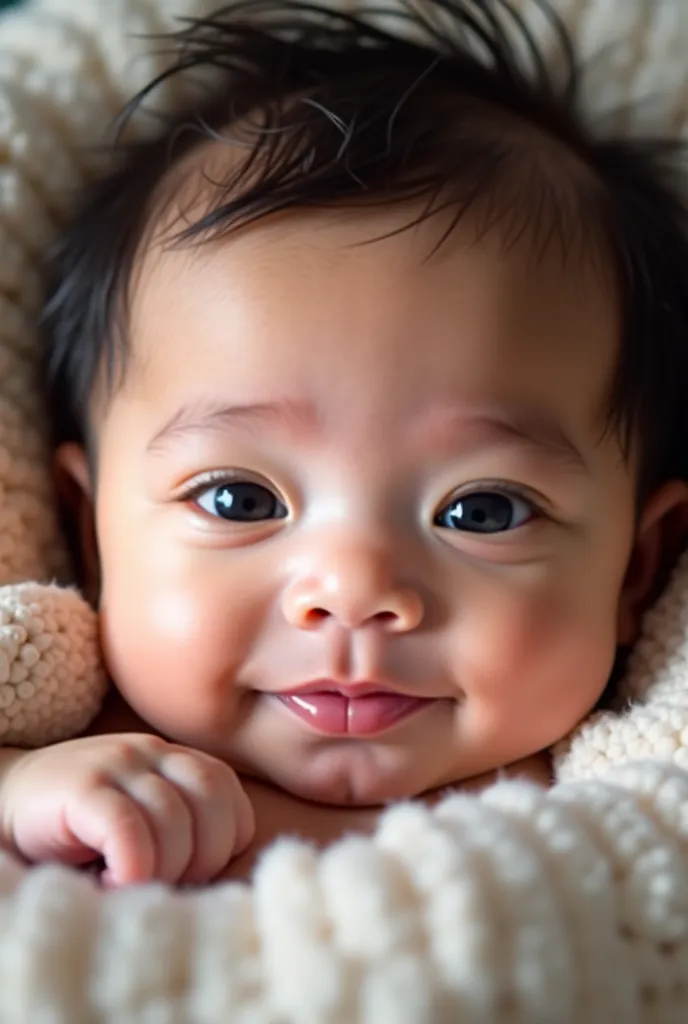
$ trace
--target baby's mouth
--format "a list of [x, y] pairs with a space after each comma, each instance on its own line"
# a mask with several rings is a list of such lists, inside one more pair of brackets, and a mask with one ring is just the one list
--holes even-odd
[[317, 731], [329, 735], [347, 735], [353, 737], [371, 736], [382, 733], [404, 719], [430, 705], [435, 700], [411, 696], [389, 689], [366, 684], [343, 686], [325, 680], [321, 680], [288, 693], [281, 693], [276, 695], [283, 705], [294, 715]]

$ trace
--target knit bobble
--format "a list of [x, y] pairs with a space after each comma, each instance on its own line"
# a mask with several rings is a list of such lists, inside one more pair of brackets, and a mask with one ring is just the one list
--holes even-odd
[[71, 737], [83, 731], [97, 713], [105, 693], [107, 684], [99, 650], [96, 615], [76, 591], [51, 585], [27, 583], [0, 589], [0, 744], [37, 747]]

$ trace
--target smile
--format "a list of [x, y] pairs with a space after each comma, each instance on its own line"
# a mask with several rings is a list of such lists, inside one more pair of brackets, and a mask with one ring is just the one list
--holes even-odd
[[410, 696], [385, 690], [379, 690], [354, 696], [335, 690], [322, 690], [278, 695], [278, 699], [290, 712], [319, 732], [329, 735], [347, 735], [353, 737], [371, 736], [382, 733], [404, 719], [426, 707], [435, 701]]

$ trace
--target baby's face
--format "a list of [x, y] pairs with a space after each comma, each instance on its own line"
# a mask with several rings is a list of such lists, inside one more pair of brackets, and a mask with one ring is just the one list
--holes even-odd
[[439, 223], [365, 245], [358, 244], [407, 223], [409, 210], [377, 213], [296, 214], [193, 250], [150, 251], [136, 281], [130, 320], [132, 358], [124, 384], [97, 417], [96, 524], [100, 558], [102, 630], [111, 677], [132, 707], [165, 736], [212, 753], [303, 797], [331, 802], [376, 803], [460, 780], [542, 749], [568, 732], [594, 705], [608, 681], [625, 615], [624, 580], [634, 542], [634, 481], [613, 436], [600, 439], [603, 409], [616, 358], [617, 313], [605, 275], [550, 257], [537, 263], [525, 242], [506, 252], [496, 236], [476, 244], [468, 224], [432, 256]]

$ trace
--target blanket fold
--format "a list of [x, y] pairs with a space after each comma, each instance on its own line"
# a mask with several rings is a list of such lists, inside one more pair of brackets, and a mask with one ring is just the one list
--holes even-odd
[[424, 1022], [574, 1022], [684, 1021], [688, 991], [688, 775], [671, 765], [647, 762], [617, 768], [607, 780], [562, 784], [547, 793], [526, 783], [504, 782], [476, 797], [452, 796], [433, 810], [409, 803], [387, 811], [374, 838], [349, 837], [321, 854], [296, 839], [283, 839], [265, 853], [251, 886], [234, 883], [195, 893], [172, 893], [158, 885], [103, 895], [91, 880], [62, 868], [21, 869], [7, 857], [0, 865], [0, 1021], [108, 1022], [160, 1020], [212, 1024], [234, 1021], [420, 1024]]

